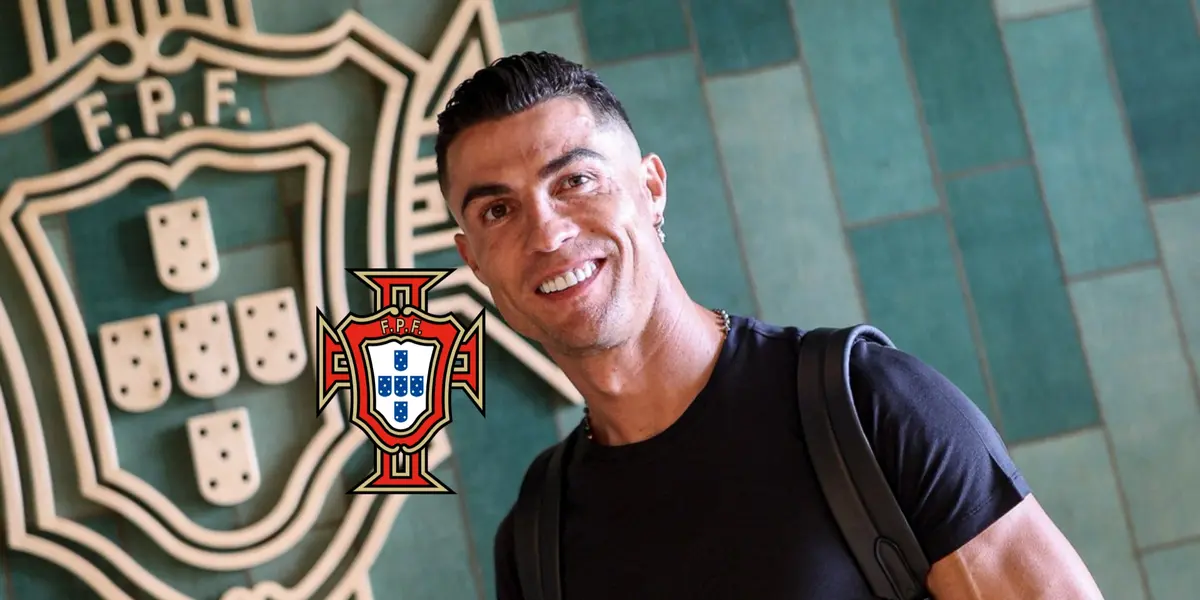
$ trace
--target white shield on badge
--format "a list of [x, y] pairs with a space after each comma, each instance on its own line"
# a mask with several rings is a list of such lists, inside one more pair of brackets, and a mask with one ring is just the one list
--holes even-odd
[[387, 424], [394, 428], [397, 435], [403, 435], [428, 409], [428, 387], [433, 381], [432, 363], [436, 350], [432, 345], [409, 340], [402, 342], [394, 340], [368, 347], [367, 351], [374, 388], [373, 406]]

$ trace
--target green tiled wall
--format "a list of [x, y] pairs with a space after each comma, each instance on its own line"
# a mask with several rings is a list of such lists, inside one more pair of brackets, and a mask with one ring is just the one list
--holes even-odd
[[[667, 245], [685, 282], [700, 302], [803, 327], [871, 322], [955, 381], [996, 422], [1044, 505], [1079, 549], [1109, 598], [1116, 600], [1192, 600], [1200, 586], [1200, 220], [1200, 26], [1193, 0], [826, 0], [494, 0], [506, 52], [545, 48], [594, 67], [626, 103], [644, 148], [662, 155], [671, 176]], [[89, 330], [106, 321], [300, 283], [296, 179], [200, 172], [174, 193], [156, 185], [137, 184], [103, 203], [47, 222], [58, 259], [68, 266]], [[455, 454], [437, 473], [458, 495], [412, 498], [402, 510], [369, 576], [377, 596], [435, 600], [492, 598], [492, 536], [530, 459], [575, 423], [579, 413], [495, 343], [489, 342], [488, 418], [460, 409], [449, 434]], [[214, 403], [177, 396], [152, 414], [113, 416], [121, 462], [205, 526], [230, 529], [262, 517], [305, 438], [315, 429], [309, 376], [273, 389], [246, 381]], [[180, 423], [189, 415], [241, 404], [251, 410], [265, 476], [260, 497], [233, 511], [208, 506], [197, 495]], [[375, 91], [360, 70], [340, 69], [328, 75], [285, 82], [239, 81], [239, 103], [268, 118], [253, 125], [263, 129], [317, 121], [356, 151], [374, 140], [374, 113], [349, 108], [373, 102]], [[202, 192], [210, 199], [224, 275], [214, 287], [192, 296], [168, 293], [154, 280], [141, 213], [147, 205]], [[313, 557], [300, 551], [250, 570], [207, 574], [167, 558], [136, 527], [60, 488], [58, 508], [121, 546], [159, 576], [195, 598], [214, 598], [227, 587], [274, 579], [293, 583]], [[255, 6], [259, 29], [279, 33], [312, 32], [350, 8], [420, 52], [430, 52], [455, 5], [454, 0], [260, 2]], [[41, 127], [0, 137], [0, 184], [75, 164], [90, 157], [69, 107]], [[0, 552], [0, 599], [91, 598], [79, 580], [37, 557]], [[35, 342], [25, 344], [55, 472], [72, 470], [46, 352]], [[8, 256], [0, 251], [0, 294], [23, 341], [39, 339], [31, 308]], [[10, 84], [27, 66], [12, 9], [0, 10], [0, 84]], [[346, 510], [346, 499], [334, 493], [306, 541], [307, 552], [326, 544]], [[365, 228], [366, 174], [358, 163], [349, 173], [348, 228]], [[348, 487], [370, 457], [360, 451], [338, 485]], [[112, 110], [132, 110], [129, 90], [116, 87]], [[346, 245], [350, 265], [365, 264], [364, 248]], [[351, 286], [354, 308], [363, 309], [363, 293]], [[418, 263], [453, 266], [441, 254]]]

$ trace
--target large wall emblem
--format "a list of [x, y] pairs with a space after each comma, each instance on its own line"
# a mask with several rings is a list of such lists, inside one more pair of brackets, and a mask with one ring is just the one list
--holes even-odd
[[[63, 566], [105, 598], [186, 598], [182, 592], [104, 535], [58, 510], [59, 486], [75, 481], [77, 495], [122, 517], [172, 560], [200, 569], [223, 573], [260, 567], [294, 549], [312, 528], [327, 497], [346, 493], [334, 481], [353, 452], [369, 440], [347, 420], [344, 402], [331, 402], [320, 415], [320, 427], [288, 467], [284, 486], [264, 516], [236, 530], [213, 528], [187, 514], [168, 495], [123, 468], [112, 426], [114, 412], [154, 414], [176, 393], [199, 399], [222, 399], [242, 380], [269, 387], [307, 377], [318, 358], [314, 310], [339, 316], [350, 312], [345, 267], [412, 269], [419, 256], [453, 248], [451, 220], [436, 183], [434, 159], [421, 149], [436, 130], [435, 115], [457, 83], [501, 54], [498, 24], [489, 0], [462, 0], [431, 56], [420, 55], [352, 11], [322, 30], [295, 36], [259, 32], [249, 0], [88, 0], [84, 2], [19, 0], [30, 61], [30, 75], [0, 90], [0, 135], [14, 134], [66, 113], [76, 120], [90, 156], [58, 171], [16, 181], [0, 196], [0, 242], [13, 260], [34, 314], [14, 314], [0, 297], [0, 380], [0, 469], [7, 545]], [[47, 232], [46, 220], [102, 203], [142, 180], [176, 190], [201, 169], [233, 174], [303, 172], [302, 285], [190, 305], [164, 314], [141, 315], [87, 328], [81, 303]], [[237, 82], [246, 77], [275, 79], [317, 76], [347, 65], [369, 72], [379, 86], [378, 124], [369, 152], [352, 152], [348, 143], [316, 123], [273, 129], [242, 101]], [[264, 582], [225, 590], [223, 600], [310, 598], [372, 597], [367, 575], [406, 496], [353, 495], [335, 532], [296, 582]], [[259, 494], [264, 475], [256, 455], [252, 411], [235, 406], [195, 415], [178, 427], [192, 454], [193, 469], [197, 495], [212, 506], [233, 507]], [[156, 279], [163, 288], [182, 295], [211, 290], [224, 270], [215, 242], [210, 197], [203, 192], [147, 208], [145, 220]], [[447, 274], [426, 306], [430, 313], [475, 316], [490, 311], [490, 296], [466, 268]], [[578, 402], [578, 394], [557, 368], [497, 318], [491, 318], [486, 333], [566, 397]], [[53, 403], [36, 394], [15, 321], [34, 321], [44, 341], [57, 388]], [[52, 477], [41, 405], [60, 410], [76, 478]], [[355, 171], [366, 174], [367, 230], [347, 229], [348, 177]], [[451, 453], [444, 435], [428, 445], [427, 462], [433, 468]], [[345, 265], [347, 244], [365, 245], [368, 265]], [[135, 110], [116, 110], [115, 94], [134, 98]]]

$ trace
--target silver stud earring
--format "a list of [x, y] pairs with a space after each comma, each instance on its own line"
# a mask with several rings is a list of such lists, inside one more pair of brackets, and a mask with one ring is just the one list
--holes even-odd
[[666, 236], [662, 226], [665, 222], [665, 217], [661, 219], [656, 223], [655, 227], [657, 235], [661, 243], [665, 243]]

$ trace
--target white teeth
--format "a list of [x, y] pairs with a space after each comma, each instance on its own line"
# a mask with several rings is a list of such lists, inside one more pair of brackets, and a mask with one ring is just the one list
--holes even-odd
[[539, 286], [539, 291], [546, 294], [562, 291], [585, 281], [595, 274], [597, 268], [595, 263], [590, 261], [582, 266], [558, 276], [548, 279]]

